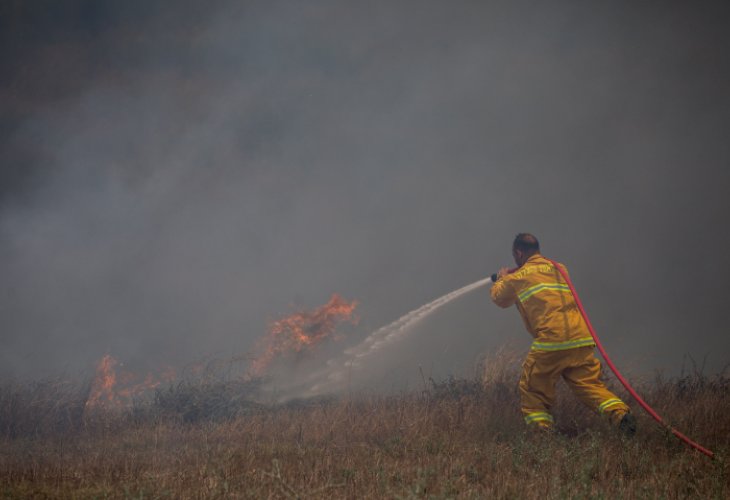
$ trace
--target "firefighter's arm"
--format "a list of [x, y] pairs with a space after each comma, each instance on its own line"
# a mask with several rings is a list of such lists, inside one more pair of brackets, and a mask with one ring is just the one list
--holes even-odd
[[510, 278], [502, 275], [493, 285], [490, 292], [492, 301], [500, 307], [505, 308], [512, 306], [516, 303], [517, 297]]

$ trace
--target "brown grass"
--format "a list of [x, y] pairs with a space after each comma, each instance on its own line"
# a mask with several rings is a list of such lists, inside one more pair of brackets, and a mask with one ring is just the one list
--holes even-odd
[[560, 432], [552, 437], [527, 433], [521, 422], [515, 385], [520, 359], [504, 353], [484, 364], [482, 380], [432, 381], [424, 392], [391, 396], [361, 394], [347, 398], [301, 401], [277, 406], [248, 403], [241, 391], [254, 391], [250, 386], [214, 384], [204, 387], [181, 383], [164, 390], [168, 392], [123, 412], [78, 413], [84, 391], [63, 385], [3, 386], [0, 392], [0, 494], [7, 498], [594, 498], [729, 498], [729, 471], [724, 459], [730, 447], [730, 381], [724, 376], [707, 377], [700, 374], [670, 380], [659, 378], [640, 387], [647, 400], [673, 424], [716, 452], [720, 458], [713, 461], [690, 450], [639, 413], [639, 433], [628, 441], [564, 392], [556, 412]]

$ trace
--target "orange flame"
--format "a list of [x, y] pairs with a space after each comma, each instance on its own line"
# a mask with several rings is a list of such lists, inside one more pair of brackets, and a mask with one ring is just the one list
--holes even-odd
[[116, 374], [115, 367], [118, 363], [114, 358], [109, 355], [104, 355], [97, 365], [95, 377], [92, 384], [89, 396], [86, 402], [86, 408], [108, 406], [116, 406], [119, 404], [115, 394], [114, 388], [116, 384]]
[[107, 354], [101, 358], [97, 365], [95, 374], [85, 406], [86, 410], [101, 408], [120, 408], [131, 403], [134, 398], [159, 386], [162, 382], [172, 380], [175, 376], [174, 370], [168, 366], [158, 378], [148, 373], [142, 382], [134, 382], [140, 378], [131, 372], [117, 372], [118, 360]]
[[328, 303], [311, 311], [300, 311], [270, 323], [269, 330], [266, 336], [259, 341], [258, 346], [262, 353], [253, 361], [249, 371], [249, 376], [260, 376], [264, 373], [274, 360], [288, 353], [298, 353], [312, 348], [329, 338], [337, 339], [335, 331], [338, 324], [344, 321], [348, 321], [353, 324], [357, 324], [358, 318], [353, 313], [357, 305], [357, 301], [347, 302], [337, 294], [333, 294]]

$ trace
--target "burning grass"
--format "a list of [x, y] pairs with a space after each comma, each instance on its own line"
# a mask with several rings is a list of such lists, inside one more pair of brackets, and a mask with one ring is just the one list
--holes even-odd
[[357, 324], [358, 318], [354, 313], [357, 306], [357, 301], [348, 302], [337, 294], [333, 294], [327, 303], [310, 311], [302, 310], [270, 322], [268, 333], [258, 343], [258, 354], [253, 361], [249, 369], [249, 376], [253, 378], [263, 376], [274, 361], [288, 355], [300, 353], [314, 348], [325, 341], [338, 339], [337, 328], [340, 323], [347, 322]]
[[730, 450], [730, 379], [721, 375], [710, 377], [698, 373], [675, 379], [658, 378], [641, 384], [640, 391], [667, 419], [716, 452], [721, 459], [712, 461], [688, 449], [639, 413], [640, 433], [632, 440], [623, 440], [607, 424], [564, 393], [556, 412], [560, 433], [552, 437], [526, 433], [520, 419], [516, 381], [520, 358], [504, 354], [487, 362], [479, 377], [469, 380], [426, 381], [422, 392], [387, 396], [370, 394], [293, 402], [277, 405], [259, 403], [256, 382], [203, 376], [157, 388], [154, 396], [124, 409], [100, 408], [93, 413], [83, 412], [90, 388], [59, 383], [5, 384], [0, 390], [0, 492], [7, 497], [67, 498], [132, 497], [182, 498], [214, 497], [239, 498], [363, 498], [396, 497], [467, 498], [666, 497], [727, 498], [730, 494], [730, 472], [723, 458]]

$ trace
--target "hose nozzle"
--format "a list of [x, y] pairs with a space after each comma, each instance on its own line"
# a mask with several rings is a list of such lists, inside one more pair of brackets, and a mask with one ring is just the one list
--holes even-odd
[[[491, 281], [495, 284], [498, 278], [498, 273], [495, 273], [491, 275]], [[513, 267], [515, 268], [511, 268], [507, 269], [507, 274], [509, 274], [513, 273], [519, 269], [519, 267]]]

